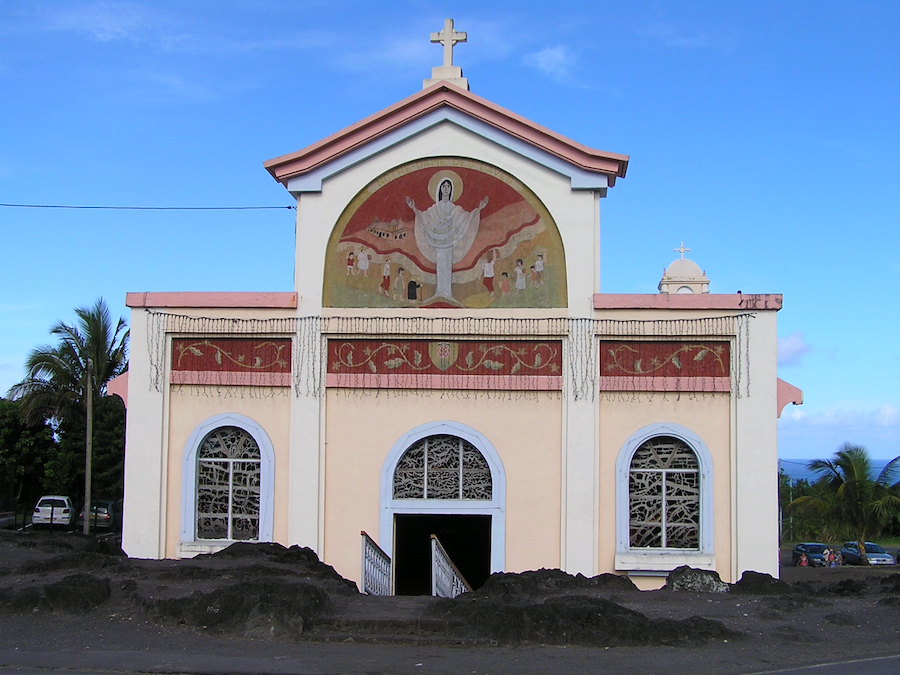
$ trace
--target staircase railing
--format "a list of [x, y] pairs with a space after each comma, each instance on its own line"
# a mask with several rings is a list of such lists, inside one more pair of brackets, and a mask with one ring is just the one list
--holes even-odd
[[362, 592], [371, 595], [387, 596], [393, 595], [392, 586], [392, 578], [391, 559], [365, 531], [361, 531], [362, 543]]
[[454, 598], [463, 593], [471, 591], [471, 587], [452, 561], [442, 545], [436, 535], [432, 534], [431, 539], [432, 587], [432, 595], [437, 597]]

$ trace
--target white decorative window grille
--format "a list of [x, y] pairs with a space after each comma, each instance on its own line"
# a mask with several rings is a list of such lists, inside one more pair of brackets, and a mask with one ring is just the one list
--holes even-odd
[[696, 454], [685, 442], [671, 436], [657, 436], [643, 443], [634, 454], [629, 468], [629, 537], [632, 548], [700, 549], [700, 468]]
[[433, 435], [422, 439], [408, 449], [396, 465], [393, 481], [393, 498], [400, 499], [492, 500], [492, 483], [490, 467], [482, 454], [475, 446], [461, 438], [450, 435]]
[[261, 467], [261, 456], [260, 449], [253, 437], [242, 429], [232, 426], [219, 427], [207, 434], [200, 445], [197, 455], [197, 540], [255, 540], [259, 538]]

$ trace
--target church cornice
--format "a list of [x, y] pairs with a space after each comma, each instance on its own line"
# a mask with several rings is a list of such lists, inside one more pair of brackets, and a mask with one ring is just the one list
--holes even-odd
[[442, 108], [454, 109], [575, 166], [581, 171], [605, 175], [611, 187], [617, 177], [625, 177], [629, 156], [593, 149], [546, 128], [470, 92], [447, 82], [440, 82], [302, 150], [269, 160], [263, 165], [275, 179], [286, 185], [288, 180], [314, 171], [333, 161]]
[[698, 310], [781, 310], [784, 297], [780, 294], [616, 294], [598, 293], [593, 296], [593, 309], [600, 310], [643, 309]]

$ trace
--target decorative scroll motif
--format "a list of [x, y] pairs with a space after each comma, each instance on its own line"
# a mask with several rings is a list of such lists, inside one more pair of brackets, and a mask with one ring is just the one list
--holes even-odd
[[431, 534], [431, 556], [432, 596], [452, 599], [466, 592], [470, 592], [472, 588], [452, 561], [436, 535]]
[[[565, 352], [564, 367], [559, 375], [565, 375], [565, 387], [576, 400], [594, 400], [597, 394], [600, 374], [598, 339], [629, 339], [637, 337], [677, 340], [731, 340], [729, 389], [733, 396], [749, 396], [750, 381], [749, 346], [751, 313], [688, 319], [629, 320], [549, 318], [400, 317], [262, 317], [251, 319], [193, 316], [150, 309], [147, 313], [147, 344], [150, 378], [147, 386], [162, 392], [168, 353], [167, 335], [194, 335], [199, 341], [265, 335], [272, 341], [292, 339], [291, 379], [295, 396], [319, 397], [324, 394], [327, 362], [324, 337], [329, 336], [367, 336], [373, 339], [408, 337], [413, 340], [452, 342], [456, 336], [519, 338], [527, 339], [546, 338], [548, 344], [558, 343]], [[233, 394], [239, 398], [271, 395], [271, 387], [238, 387]], [[231, 389], [222, 387], [197, 394], [218, 396], [229, 395]], [[461, 389], [458, 396], [467, 395]]]
[[388, 596], [392, 595], [392, 566], [391, 559], [365, 531], [361, 531], [362, 543], [362, 592], [369, 595]]
[[406, 451], [395, 468], [393, 483], [393, 498], [398, 499], [409, 499], [490, 500], [492, 496], [492, 481], [489, 465], [479, 450], [463, 439], [449, 435], [433, 435], [420, 440]]
[[641, 377], [727, 377], [730, 372], [730, 351], [728, 342], [675, 342], [641, 341], [613, 342], [601, 342], [601, 368], [604, 375], [627, 375]]
[[660, 436], [647, 441], [640, 446], [632, 458], [629, 477], [630, 548], [699, 549], [700, 489], [699, 463], [693, 450], [682, 441], [672, 437]]
[[435, 374], [444, 372], [475, 375], [560, 374], [562, 368], [561, 343], [557, 341], [525, 341], [491, 342], [458, 340], [448, 341], [404, 340], [330, 340], [328, 346], [328, 372], [369, 372], [375, 374], [409, 374], [414, 373]]
[[197, 540], [254, 540], [259, 538], [261, 466], [261, 452], [255, 440], [243, 429], [228, 426], [219, 428], [209, 433], [202, 442], [198, 451], [197, 480]]
[[248, 371], [289, 373], [291, 369], [291, 339], [283, 339], [208, 338], [200, 340], [177, 338], [173, 340], [173, 352], [172, 367], [173, 371], [214, 371], [237, 372]]

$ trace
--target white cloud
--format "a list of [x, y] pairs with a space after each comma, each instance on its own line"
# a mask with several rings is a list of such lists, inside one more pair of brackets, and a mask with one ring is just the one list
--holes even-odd
[[649, 38], [661, 44], [666, 47], [685, 49], [705, 48], [713, 45], [713, 40], [708, 34], [704, 33], [686, 34], [671, 24], [660, 23], [637, 31], [639, 35]]
[[558, 45], [553, 47], [548, 47], [536, 52], [525, 55], [523, 61], [525, 65], [535, 68], [542, 73], [558, 81], [569, 80], [572, 76], [572, 69], [576, 63], [577, 59], [565, 45]]
[[340, 44], [341, 39], [338, 34], [319, 30], [300, 30], [281, 36], [267, 35], [261, 38], [237, 38], [220, 34], [209, 28], [199, 31], [188, 21], [176, 12], [167, 12], [150, 3], [130, 2], [126, 0], [99, 0], [94, 2], [47, 4], [41, 15], [40, 30], [74, 33], [98, 42], [130, 42], [147, 44], [163, 52], [188, 53], [242, 53], [259, 51], [325, 49]]
[[810, 352], [812, 348], [806, 341], [803, 332], [795, 332], [788, 336], [778, 340], [778, 364], [781, 366], [789, 366], [799, 364], [804, 356]]
[[216, 93], [209, 87], [192, 82], [184, 76], [170, 72], [154, 71], [139, 71], [137, 77], [150, 86], [156, 95], [176, 95], [179, 99], [202, 100], [215, 99]]
[[[412, 39], [394, 40], [390, 39], [370, 49], [353, 51], [349, 50], [342, 51], [336, 60], [337, 65], [353, 72], [379, 72], [386, 75], [398, 67], [402, 68], [412, 66], [417, 67], [428, 62], [431, 53], [433, 65], [438, 65], [440, 61], [440, 52], [431, 49], [432, 45], [420, 39]], [[431, 71], [420, 67], [423, 73], [423, 78]]]
[[100, 1], [84, 3], [64, 3], [48, 5], [43, 14], [44, 28], [48, 30], [81, 33], [96, 41], [105, 42], [128, 40], [135, 41], [142, 40], [150, 29], [157, 28], [160, 16], [147, 5], [133, 2]]
[[836, 404], [825, 410], [787, 410], [779, 422], [779, 453], [781, 457], [796, 458], [830, 457], [844, 441], [865, 446], [874, 458], [892, 458], [900, 454], [900, 407], [895, 403], [886, 403], [871, 408], [850, 402]]
[[900, 424], [900, 408], [897, 407], [890, 404], [885, 404], [876, 409], [874, 419], [879, 426], [888, 427]]

